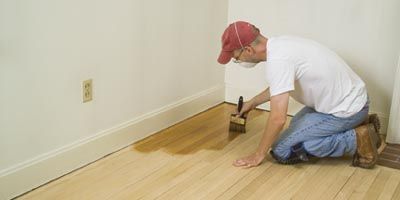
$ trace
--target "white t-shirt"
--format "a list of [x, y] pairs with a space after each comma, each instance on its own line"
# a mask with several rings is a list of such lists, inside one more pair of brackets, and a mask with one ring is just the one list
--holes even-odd
[[266, 78], [270, 88], [270, 92], [271, 96], [290, 91], [290, 96], [300, 103], [313, 108], [318, 112], [334, 115], [338, 117], [349, 117], [360, 111], [367, 101], [367, 93], [365, 84], [357, 74], [334, 52], [314, 41], [297, 37], [289, 36], [281, 36], [269, 38], [267, 44]]

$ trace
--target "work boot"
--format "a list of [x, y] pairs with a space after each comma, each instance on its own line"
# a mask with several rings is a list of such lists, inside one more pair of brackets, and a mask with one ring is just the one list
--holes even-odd
[[304, 162], [300, 158], [295, 155], [293, 155], [289, 158], [285, 160], [281, 159], [277, 156], [276, 156], [272, 150], [268, 153], [270, 153], [271, 157], [275, 159], [278, 163], [286, 165], [291, 165]]
[[362, 125], [366, 125], [370, 123], [373, 124], [376, 134], [373, 135], [376, 136], [374, 135], [378, 136], [376, 138], [377, 143], [376, 144], [376, 148], [379, 149], [382, 143], [382, 141], [379, 135], [380, 133], [381, 126], [380, 121], [378, 115], [374, 113], [375, 114], [369, 114], [368, 118], [362, 123]]
[[355, 155], [354, 153], [353, 162], [353, 166], [357, 166], [363, 168], [373, 168], [377, 160], [378, 155], [376, 145], [378, 136], [376, 132], [373, 124], [369, 123], [369, 124], [360, 126], [355, 129], [356, 135], [357, 145], [357, 149]]
[[304, 148], [303, 143], [298, 143], [298, 144], [292, 147], [291, 150], [292, 152], [296, 154], [299, 159], [306, 162], [309, 161], [306, 150]]

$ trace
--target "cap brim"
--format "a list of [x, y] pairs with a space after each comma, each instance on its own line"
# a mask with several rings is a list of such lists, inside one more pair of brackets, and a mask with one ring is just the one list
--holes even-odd
[[221, 64], [226, 64], [231, 60], [232, 56], [232, 52], [222, 51], [221, 51], [219, 56], [218, 58], [218, 62]]

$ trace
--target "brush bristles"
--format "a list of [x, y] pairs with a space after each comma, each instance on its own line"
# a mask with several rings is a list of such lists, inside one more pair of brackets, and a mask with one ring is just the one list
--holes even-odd
[[244, 133], [246, 132], [246, 129], [244, 125], [237, 124], [233, 123], [231, 123], [229, 129], [229, 131], [233, 132], [237, 132]]

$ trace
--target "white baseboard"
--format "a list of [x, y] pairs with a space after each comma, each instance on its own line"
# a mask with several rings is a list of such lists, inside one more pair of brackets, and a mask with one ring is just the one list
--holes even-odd
[[[262, 90], [258, 91], [249, 89], [246, 89], [240, 88], [227, 84], [225, 86], [225, 101], [231, 103], [237, 104], [238, 98], [239, 96], [243, 96], [244, 100], [248, 100], [250, 99], [262, 91]], [[375, 112], [374, 110], [370, 110], [370, 113], [375, 113], [379, 116], [381, 123], [381, 134], [386, 135], [388, 126], [389, 116], [390, 115], [380, 112]], [[290, 98], [289, 104], [288, 115], [292, 116], [296, 114], [303, 106], [303, 105], [295, 101], [294, 99]], [[265, 103], [257, 107], [257, 108], [265, 110], [270, 111], [270, 108], [269, 103]]]
[[91, 137], [86, 138], [48, 153], [11, 167], [4, 170], [0, 171], [0, 199], [9, 199], [17, 196], [59, 177], [94, 161], [120, 149], [130, 145], [135, 142], [199, 113], [220, 103], [224, 102], [224, 85], [218, 85], [169, 105], [153, 111], [107, 130], [101, 132]]

